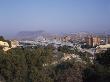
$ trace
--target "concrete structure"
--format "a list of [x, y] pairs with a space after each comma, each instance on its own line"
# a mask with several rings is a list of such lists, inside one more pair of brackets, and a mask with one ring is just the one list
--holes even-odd
[[86, 44], [92, 46], [93, 46], [93, 37], [89, 36], [84, 38], [84, 42], [88, 43]]
[[70, 36], [64, 36], [62, 39], [63, 42], [69, 42], [67, 41], [71, 40]]
[[107, 37], [107, 42], [105, 43], [110, 44], [110, 36]]
[[108, 39], [108, 44], [110, 44], [110, 36]]
[[85, 41], [88, 45], [92, 46], [95, 46], [100, 45], [101, 40], [100, 37], [96, 36], [89, 36], [84, 38], [84, 43]]
[[101, 39], [100, 41], [100, 37], [96, 36], [94, 37], [93, 38], [93, 46], [100, 45]]

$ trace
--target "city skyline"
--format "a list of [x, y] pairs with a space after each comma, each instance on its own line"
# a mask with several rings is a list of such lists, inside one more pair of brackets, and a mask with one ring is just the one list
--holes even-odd
[[63, 32], [63, 33], [74, 32], [83, 32], [81, 31], [88, 32], [109, 32], [110, 28], [110, 1], [108, 0], [82, 0], [42, 0], [9, 0], [11, 1], [5, 0], [6, 1], [2, 0], [4, 1], [0, 1], [0, 35], [9, 36], [11, 36], [21, 31], [31, 31], [44, 30], [48, 32], [58, 33]]

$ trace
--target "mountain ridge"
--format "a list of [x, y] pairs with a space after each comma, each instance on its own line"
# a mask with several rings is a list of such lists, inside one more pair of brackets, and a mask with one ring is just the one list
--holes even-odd
[[18, 32], [16, 36], [15, 35], [15, 39], [20, 40], [34, 40], [39, 36], [41, 36], [46, 37], [51, 35], [52, 34], [45, 32], [47, 31], [39, 30], [37, 31], [22, 31]]

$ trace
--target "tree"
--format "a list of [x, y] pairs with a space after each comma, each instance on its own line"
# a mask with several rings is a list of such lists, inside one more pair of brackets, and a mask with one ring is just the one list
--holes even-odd
[[65, 46], [60, 46], [58, 49], [58, 51], [60, 51], [64, 53], [74, 53], [73, 49], [72, 51], [71, 48], [71, 47], [64, 45]]
[[83, 78], [84, 82], [110, 82], [110, 49], [107, 49], [109, 50], [96, 54], [96, 59], [94, 61], [96, 62], [94, 64], [88, 67], [83, 71], [83, 75], [84, 77]]
[[96, 61], [100, 64], [104, 65], [105, 66], [110, 66], [110, 49], [107, 49], [107, 51], [97, 54], [96, 55]]
[[5, 41], [5, 40], [3, 36], [0, 36], [0, 41]]
[[82, 78], [82, 74], [83, 64], [82, 64], [78, 62], [70, 61], [65, 61], [67, 62], [63, 62], [54, 67], [54, 71], [53, 71], [51, 76], [53, 77], [54, 81], [55, 82], [83, 82]]

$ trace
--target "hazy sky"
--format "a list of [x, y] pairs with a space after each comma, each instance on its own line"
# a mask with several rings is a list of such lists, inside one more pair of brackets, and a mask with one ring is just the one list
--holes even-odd
[[97, 32], [110, 31], [110, 0], [0, 0], [0, 34], [7, 35], [11, 35], [15, 34], [20, 31], [29, 30], [43, 30], [51, 32], [73, 32], [84, 31]]

